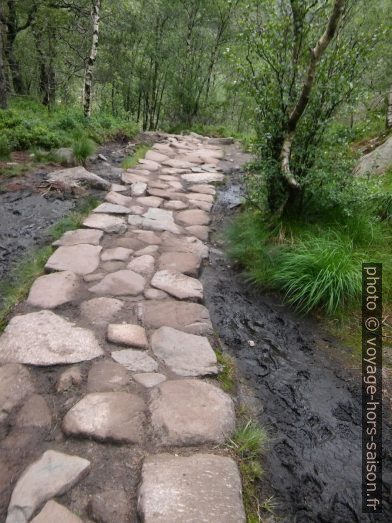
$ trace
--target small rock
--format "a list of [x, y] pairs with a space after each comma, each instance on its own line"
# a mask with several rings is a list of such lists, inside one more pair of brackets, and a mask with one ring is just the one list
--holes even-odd
[[17, 482], [10, 501], [6, 523], [23, 523], [27, 522], [38, 508], [48, 500], [58, 495], [62, 495], [71, 488], [88, 473], [90, 466], [90, 462], [85, 459], [75, 456], [68, 455], [52, 450], [47, 450], [40, 458], [26, 469]]
[[124, 206], [116, 204], [110, 203], [102, 203], [91, 212], [95, 213], [114, 214], [128, 214], [130, 213], [130, 209]]
[[209, 251], [207, 246], [203, 244], [200, 240], [194, 237], [178, 237], [165, 232], [162, 236], [161, 248], [163, 252], [189, 252], [193, 253], [197, 255], [201, 258], [208, 258]]
[[132, 198], [121, 194], [117, 192], [109, 192], [105, 197], [106, 202], [108, 202], [112, 204], [115, 204], [120, 206], [129, 207], [133, 202]]
[[47, 403], [43, 396], [36, 394], [30, 396], [19, 411], [15, 421], [15, 425], [21, 428], [32, 427], [46, 430], [50, 428], [52, 420], [52, 416]]
[[125, 367], [129, 370], [135, 372], [154, 372], [158, 369], [158, 365], [156, 361], [149, 356], [143, 351], [134, 350], [130, 349], [125, 350], [117, 351], [111, 353], [112, 358], [119, 363]]
[[104, 233], [100, 230], [89, 229], [76, 229], [78, 230], [69, 231], [65, 232], [61, 238], [51, 244], [54, 246], [71, 246], [81, 244], [99, 245], [101, 240]]
[[208, 443], [223, 443], [233, 432], [235, 428], [235, 413], [232, 399], [219, 388], [203, 381], [192, 379], [182, 379], [184, 380], [167, 381], [152, 390], [152, 400], [150, 404], [151, 422], [158, 442], [163, 445], [196, 445]]
[[144, 294], [145, 298], [151, 300], [160, 300], [169, 298], [169, 295], [163, 291], [157, 289], [151, 288], [147, 288], [149, 289], [145, 289]]
[[0, 362], [21, 363], [35, 365], [45, 365], [67, 364], [90, 360], [103, 355], [103, 351], [99, 345], [93, 333], [89, 330], [78, 327], [74, 324], [50, 311], [41, 311], [23, 315], [19, 315], [12, 318], [0, 339]]
[[135, 258], [128, 264], [127, 268], [144, 276], [148, 277], [154, 272], [155, 264], [155, 260], [153, 256], [149, 255], [143, 255]]
[[189, 205], [188, 203], [178, 200], [170, 200], [166, 202], [165, 201], [164, 207], [165, 209], [176, 210], [178, 211], [179, 210], [187, 209]]
[[131, 185], [131, 192], [132, 196], [136, 197], [140, 197], [144, 195], [147, 189], [147, 183], [143, 182], [136, 182]]
[[62, 523], [83, 523], [81, 519], [74, 514], [65, 507], [50, 499], [45, 505], [43, 509], [30, 523], [55, 523], [53, 522]]
[[138, 325], [128, 324], [110, 324], [108, 327], [107, 337], [108, 341], [122, 345], [131, 346], [139, 348], [144, 348], [148, 347], [148, 342], [146, 332], [144, 328]]
[[250, 347], [254, 347], [255, 346], [255, 342], [253, 340], [249, 340], [248, 343]]
[[114, 260], [123, 261], [127, 261], [132, 253], [134, 252], [132, 251], [134, 250], [121, 247], [118, 247], [110, 249], [106, 249], [102, 252], [101, 256], [101, 260], [104, 261], [110, 261]]
[[133, 379], [138, 383], [142, 385], [147, 388], [151, 388], [157, 385], [158, 385], [164, 381], [166, 381], [166, 377], [162, 374], [158, 373], [142, 373], [140, 374], [135, 374], [133, 375]]
[[124, 305], [122, 301], [113, 298], [102, 297], [96, 298], [83, 302], [80, 306], [82, 316], [93, 325], [104, 325], [108, 323], [120, 312]]
[[107, 233], [118, 233], [120, 234], [126, 232], [127, 228], [126, 222], [123, 218], [106, 214], [93, 213], [89, 216], [83, 221], [83, 226], [95, 229], [100, 229]]
[[106, 275], [98, 284], [90, 288], [89, 291], [97, 294], [104, 294], [120, 296], [127, 295], [135, 296], [143, 292], [146, 283], [144, 278], [140, 275], [130, 270], [122, 270]]
[[151, 285], [172, 295], [180, 299], [203, 299], [203, 287], [199, 280], [190, 277], [174, 271], [166, 270], [161, 270], [154, 275], [151, 281]]
[[118, 442], [141, 443], [143, 432], [143, 424], [145, 420], [144, 408], [145, 409], [144, 401], [136, 395], [124, 392], [103, 392], [101, 393], [92, 393], [88, 394], [80, 401], [74, 405], [64, 418], [62, 426], [64, 434], [91, 437], [100, 441], [113, 441]]
[[159, 264], [159, 270], [167, 270], [174, 271], [186, 274], [192, 276], [197, 276], [200, 266], [201, 261], [199, 257], [192, 253], [185, 253], [167, 252], [169, 253], [164, 253], [160, 256], [158, 264]]
[[46, 270], [61, 271], [69, 271], [79, 275], [85, 275], [93, 272], [98, 268], [100, 259], [99, 257], [102, 247], [83, 244], [72, 246], [62, 246], [57, 249], [48, 260], [45, 266]]
[[130, 516], [131, 508], [129, 497], [123, 490], [114, 489], [112, 490], [107, 490], [98, 494], [95, 494], [90, 501], [88, 507], [88, 511], [93, 520], [99, 523], [129, 523], [131, 520]]
[[118, 184], [117, 185], [116, 183], [111, 185], [110, 190], [112, 192], [123, 192], [128, 190], [128, 188], [126, 185]]
[[65, 271], [63, 272], [55, 273], [39, 277], [32, 285], [27, 301], [29, 305], [46, 309], [52, 309], [69, 302], [75, 299], [80, 288], [80, 280], [77, 275], [69, 271]]
[[98, 158], [102, 161], [106, 162], [110, 161], [107, 158], [107, 157], [100, 153], [99, 155], [98, 153]]
[[141, 197], [137, 198], [137, 202], [141, 205], [149, 207], [159, 208], [163, 201], [163, 199], [155, 196], [147, 196], [145, 197]]
[[208, 241], [209, 232], [209, 228], [208, 226], [196, 225], [192, 225], [194, 226], [189, 226], [184, 229], [197, 238], [203, 241]]
[[121, 365], [112, 361], [100, 361], [95, 363], [94, 363], [89, 372], [88, 377], [87, 388], [88, 392], [115, 392], [120, 390], [129, 383], [129, 375], [126, 369]]
[[62, 392], [68, 390], [72, 387], [81, 385], [83, 380], [80, 368], [76, 366], [74, 366], [62, 372], [58, 380], [57, 385], [57, 392]]
[[151, 255], [157, 253], [159, 249], [159, 246], [157, 245], [150, 245], [146, 247], [135, 252], [134, 255], [136, 257], [148, 255]]
[[28, 369], [19, 364], [8, 364], [0, 367], [0, 423], [4, 422], [8, 417], [12, 410], [22, 404], [26, 396], [33, 393], [35, 389]]

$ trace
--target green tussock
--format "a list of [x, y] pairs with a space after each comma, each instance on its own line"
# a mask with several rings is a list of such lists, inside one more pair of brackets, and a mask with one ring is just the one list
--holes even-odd
[[[31, 251], [15, 267], [5, 279], [0, 284], [0, 332], [3, 331], [7, 324], [9, 316], [12, 312], [15, 306], [26, 298], [35, 279], [44, 273], [44, 267], [53, 250], [52, 246], [47, 246], [40, 249]], [[49, 229], [49, 236], [51, 241], [55, 241], [62, 236], [64, 232], [78, 228], [81, 224], [83, 220], [99, 202], [97, 199], [89, 197], [79, 202], [78, 208], [69, 215], [62, 219]]]
[[220, 366], [220, 371], [218, 376], [218, 380], [222, 388], [226, 392], [231, 393], [235, 391], [236, 385], [236, 374], [234, 360], [229, 355], [224, 353], [221, 351], [216, 350], [217, 361]]
[[125, 158], [122, 163], [122, 167], [125, 169], [130, 169], [136, 167], [140, 159], [143, 159], [145, 155], [150, 148], [150, 146], [143, 144], [137, 146], [135, 152], [131, 155]]
[[81, 134], [75, 136], [75, 139], [72, 145], [73, 154], [76, 164], [81, 165], [85, 165], [88, 158], [94, 154], [96, 149], [96, 145], [88, 136]]

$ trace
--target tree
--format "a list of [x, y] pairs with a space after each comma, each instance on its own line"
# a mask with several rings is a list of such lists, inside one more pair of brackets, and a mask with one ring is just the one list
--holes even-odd
[[101, 0], [92, 0], [92, 10], [91, 14], [93, 30], [91, 48], [89, 57], [87, 61], [85, 72], [84, 91], [84, 113], [85, 117], [89, 117], [91, 115], [92, 95], [92, 86], [94, 65], [96, 60], [99, 38], [100, 10], [101, 4]]
[[1, 13], [1, 3], [0, 6], [0, 106], [2, 109], [6, 109], [8, 105], [7, 88], [4, 68], [3, 55], [3, 27], [1, 22], [2, 18]]

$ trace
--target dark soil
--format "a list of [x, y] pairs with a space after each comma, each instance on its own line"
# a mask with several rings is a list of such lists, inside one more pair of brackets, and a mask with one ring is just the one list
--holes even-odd
[[[358, 368], [350, 368], [350, 352], [322, 330], [315, 321], [297, 316], [276, 297], [267, 294], [246, 284], [238, 271], [233, 269], [223, 251], [222, 233], [230, 221], [242, 190], [242, 175], [234, 168], [226, 186], [221, 188], [214, 208], [215, 248], [211, 253], [210, 264], [204, 269], [202, 277], [208, 307], [215, 327], [224, 345], [236, 361], [242, 385], [254, 398], [256, 419], [268, 430], [270, 441], [263, 465], [265, 473], [261, 483], [262, 501], [272, 495], [277, 506], [277, 515], [287, 522], [347, 523], [352, 522], [386, 522], [392, 519], [392, 497], [391, 422], [385, 421], [383, 470], [384, 488], [384, 514], [377, 516], [366, 515], [361, 513], [361, 383]], [[232, 146], [228, 151], [237, 164], [243, 159]]]

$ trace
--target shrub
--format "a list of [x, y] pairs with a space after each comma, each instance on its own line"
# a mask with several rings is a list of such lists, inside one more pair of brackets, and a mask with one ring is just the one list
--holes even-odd
[[75, 160], [77, 164], [81, 165], [85, 165], [86, 161], [87, 161], [88, 157], [95, 153], [96, 147], [93, 141], [85, 135], [76, 135], [72, 147]]

